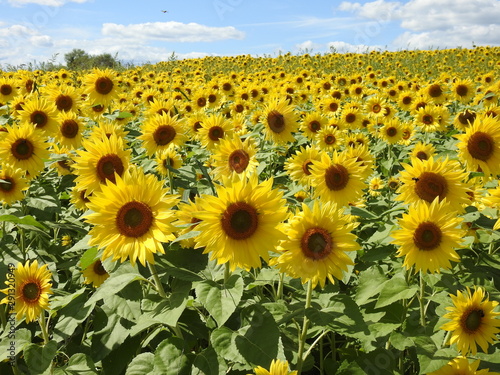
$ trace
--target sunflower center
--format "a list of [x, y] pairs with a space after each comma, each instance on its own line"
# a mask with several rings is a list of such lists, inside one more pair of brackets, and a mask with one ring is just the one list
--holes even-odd
[[426, 152], [422, 151], [419, 151], [416, 155], [417, 158], [421, 160], [428, 160], [428, 156]]
[[337, 191], [344, 189], [347, 185], [349, 180], [349, 173], [347, 169], [343, 166], [339, 164], [337, 164], [327, 168], [325, 172], [325, 182], [327, 186], [330, 190]]
[[257, 210], [249, 204], [244, 202], [237, 202], [229, 205], [224, 212], [221, 219], [221, 224], [224, 231], [230, 238], [237, 240], [243, 240], [252, 236], [257, 229], [259, 220]]
[[34, 151], [34, 147], [32, 143], [27, 139], [22, 138], [17, 140], [12, 144], [11, 149], [13, 156], [19, 160], [24, 160], [28, 159], [33, 155]]
[[310, 169], [313, 163], [311, 160], [306, 160], [302, 165], [302, 169], [305, 174], [307, 175], [311, 175], [311, 173]]
[[379, 113], [380, 112], [382, 108], [379, 104], [375, 104], [374, 106], [373, 104], [372, 111], [372, 112], [377, 113]]
[[434, 120], [432, 115], [426, 114], [422, 117], [422, 122], [427, 125], [428, 125], [432, 124]]
[[114, 154], [109, 154], [100, 158], [98, 162], [96, 167], [98, 176], [99, 176], [101, 182], [105, 182], [105, 180], [109, 180], [113, 183], [117, 182], [116, 181], [115, 176], [115, 172], [121, 176], [124, 171], [124, 167], [123, 163], [121, 159], [118, 155]]
[[412, 97], [410, 96], [406, 96], [402, 98], [402, 103], [406, 105], [410, 105], [412, 101]]
[[338, 103], [334, 102], [335, 103], [330, 103], [329, 106], [330, 111], [334, 112], [338, 110]]
[[71, 97], [67, 95], [60, 95], [55, 99], [56, 106], [59, 111], [63, 111], [68, 112], [66, 111], [72, 110], [71, 109], [73, 105], [73, 101]]
[[335, 143], [336, 139], [335, 136], [331, 135], [327, 135], [324, 139], [324, 140], [327, 145], [331, 145]]
[[440, 201], [445, 197], [448, 191], [448, 185], [446, 179], [442, 176], [438, 174], [431, 172], [423, 172], [419, 177], [415, 184], [415, 193], [422, 199], [430, 203], [438, 196]]
[[478, 330], [481, 325], [482, 319], [484, 317], [484, 313], [482, 309], [475, 309], [467, 311], [463, 315], [461, 321], [461, 325], [464, 330], [465, 331], [470, 334], [474, 333]]
[[281, 133], [285, 128], [285, 120], [283, 114], [282, 114], [276, 110], [273, 110], [268, 114], [267, 119], [270, 128], [273, 132], [277, 133]]
[[314, 120], [309, 123], [309, 128], [312, 132], [316, 132], [320, 130], [321, 126], [319, 122]]
[[356, 115], [352, 113], [350, 113], [346, 115], [345, 119], [347, 123], [352, 123], [356, 121]]
[[28, 79], [25, 83], [25, 88], [28, 93], [31, 93], [33, 91], [34, 87], [34, 81], [30, 79]]
[[248, 154], [245, 150], [239, 149], [232, 152], [229, 157], [229, 168], [237, 173], [242, 173], [247, 167], [249, 163], [249, 156]]
[[102, 105], [99, 104], [97, 105], [92, 106], [92, 111], [96, 113], [100, 113], [104, 111], [105, 107]]
[[204, 97], [201, 97], [197, 99], [197, 103], [198, 107], [203, 107], [205, 106], [207, 101], [206, 100]]
[[455, 91], [458, 96], [467, 96], [468, 92], [469, 91], [467, 86], [465, 85], [459, 85], [456, 87], [456, 91]]
[[461, 124], [465, 125], [469, 125], [473, 123], [476, 117], [476, 113], [475, 113], [467, 110], [459, 114], [458, 119]]
[[10, 177], [2, 177], [1, 179], [5, 181], [0, 182], [0, 190], [4, 192], [9, 192], [14, 189], [15, 183], [14, 179], [13, 179]]
[[408, 140], [410, 138], [411, 134], [411, 132], [407, 130], [405, 130], [402, 132], [402, 136], [403, 140]]
[[28, 302], [31, 303], [37, 302], [39, 298], [41, 293], [41, 290], [38, 284], [34, 282], [30, 282], [30, 283], [25, 284], [22, 289], [22, 291], [23, 299]]
[[387, 136], [392, 137], [396, 136], [397, 134], [397, 129], [394, 127], [389, 127], [386, 131]]
[[67, 160], [61, 160], [56, 163], [62, 168], [66, 170], [71, 171], [71, 168]]
[[108, 77], [101, 77], [96, 80], [95, 85], [95, 89], [98, 93], [102, 95], [106, 95], [110, 93], [113, 89], [114, 85], [112, 80]]
[[208, 134], [209, 138], [213, 141], [217, 141], [224, 136], [224, 129], [219, 126], [214, 126], [210, 128]]
[[93, 270], [96, 274], [101, 276], [107, 274], [107, 272], [104, 268], [101, 261], [99, 260], [94, 263]]
[[0, 93], [5, 96], [7, 96], [11, 94], [13, 90], [11, 85], [5, 84], [0, 87]]
[[71, 119], [66, 119], [61, 125], [61, 126], [60, 130], [62, 135], [66, 138], [75, 138], [77, 135], [79, 131], [79, 126], [77, 122], [75, 120]]
[[329, 255], [332, 251], [332, 238], [330, 234], [326, 229], [320, 227], [310, 228], [311, 229], [306, 230], [301, 239], [301, 249], [304, 255], [308, 258], [315, 260], [319, 260], [323, 259]]
[[442, 238], [442, 234], [441, 230], [435, 223], [429, 222], [422, 222], [417, 228], [414, 233], [413, 238], [414, 243], [420, 250], [429, 251], [434, 249], [440, 245]]
[[31, 114], [30, 119], [30, 121], [38, 128], [43, 128], [48, 122], [48, 118], [47, 114], [42, 111], [35, 111]]
[[475, 132], [469, 139], [467, 145], [467, 149], [471, 156], [476, 159], [483, 161], [487, 161], [492, 155], [494, 151], [495, 144], [493, 138], [489, 134], [482, 132]]
[[428, 92], [431, 97], [436, 98], [442, 95], [442, 91], [441, 87], [437, 84], [432, 84], [434, 85], [431, 85]]
[[123, 205], [119, 210], [116, 217], [116, 224], [120, 233], [125, 236], [137, 238], [142, 236], [150, 230], [153, 222], [153, 213], [150, 207], [145, 203], [136, 201], [132, 201]]
[[174, 139], [176, 135], [176, 131], [174, 127], [170, 125], [164, 125], [160, 126], [155, 130], [153, 134], [153, 138], [156, 144], [160, 146], [163, 146], [168, 144]]
[[213, 103], [217, 100], [217, 96], [213, 94], [210, 94], [208, 97], [208, 101], [211, 103]]

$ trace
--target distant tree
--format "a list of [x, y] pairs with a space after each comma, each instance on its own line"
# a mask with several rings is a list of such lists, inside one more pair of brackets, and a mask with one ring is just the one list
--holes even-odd
[[90, 69], [95, 67], [100, 68], [117, 68], [121, 67], [121, 63], [117, 59], [117, 57], [107, 53], [96, 55], [90, 55], [86, 52], [84, 50], [76, 48], [64, 55], [67, 69], [76, 70]]

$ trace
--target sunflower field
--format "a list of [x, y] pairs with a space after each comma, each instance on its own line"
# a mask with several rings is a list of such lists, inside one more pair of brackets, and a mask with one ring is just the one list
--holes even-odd
[[188, 60], [175, 60], [118, 70], [0, 71], [0, 319], [0, 374], [146, 374], [269, 375], [306, 374], [439, 375], [500, 374], [500, 185], [500, 47], [466, 49], [303, 55], [212, 57]]

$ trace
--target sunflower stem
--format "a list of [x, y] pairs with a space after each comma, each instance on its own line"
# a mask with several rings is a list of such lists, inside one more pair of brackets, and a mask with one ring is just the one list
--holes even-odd
[[447, 332], [444, 338], [442, 343], [441, 348], [444, 348], [447, 344], [449, 341], [450, 337], [452, 333], [452, 331], [447, 331]]
[[148, 262], [148, 266], [153, 277], [155, 284], [156, 289], [158, 293], [162, 298], [166, 298], [167, 297], [160, 279], [158, 275], [158, 273], [154, 264]]
[[420, 287], [419, 296], [420, 314], [420, 318], [422, 327], [426, 328], [425, 309], [425, 280], [424, 282], [422, 271], [420, 271]]
[[227, 262], [225, 263], [224, 276], [224, 285], [226, 284], [231, 275], [231, 271], [229, 266], [229, 262]]
[[49, 339], [48, 329], [45, 315], [45, 311], [43, 310], [41, 313], [41, 315], [39, 321], [40, 326], [44, 345], [47, 345], [50, 340]]
[[305, 312], [311, 305], [312, 293], [313, 288], [311, 279], [309, 280], [307, 286], [306, 300], [305, 303], [304, 318], [302, 329], [300, 330], [299, 339], [298, 355], [297, 368], [297, 375], [300, 375], [301, 373], [304, 361], [308, 354], [307, 352], [304, 357], [304, 351], [308, 328], [309, 324], [309, 320]]
[[277, 301], [283, 299], [283, 291], [284, 277], [284, 273], [282, 272], [280, 272], [279, 277], [277, 293], [276, 298]]

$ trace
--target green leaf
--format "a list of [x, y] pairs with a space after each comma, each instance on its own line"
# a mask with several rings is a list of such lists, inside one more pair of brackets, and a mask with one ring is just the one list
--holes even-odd
[[360, 306], [369, 302], [375, 299], [382, 289], [384, 284], [387, 280], [384, 270], [379, 266], [373, 266], [364, 271], [359, 274], [358, 285], [356, 289], [355, 301]]
[[91, 238], [91, 236], [90, 235], [86, 235], [69, 249], [64, 251], [63, 254], [65, 254], [73, 252], [77, 252], [81, 250], [86, 250], [90, 248], [90, 246], [88, 243]]
[[[193, 370], [192, 375], [217, 375], [226, 373], [227, 367], [223, 361], [219, 361], [219, 358], [213, 347], [209, 347], [204, 350], [198, 354], [196, 356], [193, 363]], [[198, 371], [194, 370], [197, 369]]]
[[268, 368], [272, 360], [277, 358], [278, 355], [280, 332], [277, 325], [271, 313], [258, 304], [250, 305], [250, 306], [242, 311], [242, 319], [249, 320], [248, 324], [237, 331], [234, 340], [238, 350], [248, 363], [254, 366], [258, 365]]
[[105, 296], [112, 295], [119, 292], [129, 284], [135, 281], [140, 280], [145, 281], [145, 278], [139, 274], [135, 273], [126, 273], [117, 275], [113, 274], [107, 279], [101, 285], [94, 294], [87, 302], [85, 306], [89, 306], [104, 298]]
[[50, 340], [47, 344], [42, 346], [37, 344], [29, 344], [24, 350], [24, 356], [27, 364], [31, 371], [40, 374], [46, 371], [50, 365], [56, 354], [57, 348], [57, 342], [54, 340]]
[[184, 340], [177, 337], [170, 337], [159, 344], [154, 356], [154, 374], [171, 375], [181, 375], [185, 374], [187, 375], [191, 373], [191, 360], [185, 355]]
[[29, 215], [21, 217], [18, 217], [14, 215], [0, 215], [0, 222], [11, 222], [11, 223], [25, 226], [29, 226], [38, 228], [44, 230], [48, 230], [45, 226], [36, 220], [33, 216]]
[[210, 280], [205, 280], [199, 283], [196, 287], [196, 294], [198, 299], [216, 321], [218, 326], [222, 326], [237, 308], [243, 294], [244, 284], [241, 275], [234, 274], [229, 277], [226, 283], [222, 285]]
[[61, 307], [57, 314], [58, 315], [58, 319], [53, 331], [54, 339], [61, 341], [67, 339], [74, 334], [78, 327], [92, 312], [94, 308], [94, 304], [88, 305], [87, 307], [86, 303], [88, 298], [87, 294], [83, 294], [84, 288], [76, 297], [71, 299], [64, 307]]
[[382, 245], [390, 245], [393, 239], [390, 235], [391, 233], [397, 226], [393, 224], [384, 224], [381, 228], [370, 237], [367, 241], [368, 242], [376, 243]]
[[[9, 326], [7, 326], [9, 330], [9, 334], [3, 338], [0, 342], [0, 362], [6, 359], [10, 356], [12, 349], [15, 353], [15, 355], [19, 354], [24, 348], [26, 345], [31, 344], [32, 338], [31, 332], [25, 328], [18, 329], [12, 326], [12, 332]], [[11, 332], [15, 335], [12, 338]]]
[[211, 333], [210, 339], [213, 347], [218, 354], [225, 359], [230, 362], [235, 362], [248, 365], [248, 364], [237, 348], [235, 342], [235, 332], [228, 328], [224, 326], [216, 329]]
[[82, 256], [80, 260], [80, 266], [82, 270], [84, 270], [96, 260], [98, 251], [97, 247], [94, 246], [86, 250], [84, 254]]
[[350, 206], [350, 211], [351, 215], [354, 215], [367, 220], [375, 220], [379, 217], [370, 211], [364, 208], [352, 206], [351, 208]]
[[62, 374], [81, 375], [87, 375], [98, 374], [98, 373], [92, 360], [89, 356], [82, 353], [77, 353], [72, 356], [69, 360], [67, 367], [63, 370]]
[[416, 336], [418, 337], [412, 338], [415, 346], [420, 367], [420, 371], [419, 374], [426, 374], [438, 370], [445, 365], [456, 356], [456, 351], [450, 348], [438, 349], [431, 337], [427, 336]]
[[135, 357], [129, 365], [125, 374], [126, 375], [147, 375], [152, 373], [154, 368], [154, 360], [155, 354], [148, 352], [144, 352], [146, 353], [142, 353]]
[[405, 280], [403, 275], [404, 274], [400, 273], [395, 275], [384, 284], [376, 304], [375, 308], [383, 307], [391, 304], [397, 301], [410, 298], [414, 296], [418, 289], [416, 285], [409, 286]]

